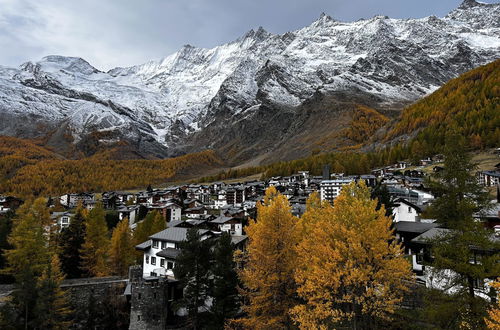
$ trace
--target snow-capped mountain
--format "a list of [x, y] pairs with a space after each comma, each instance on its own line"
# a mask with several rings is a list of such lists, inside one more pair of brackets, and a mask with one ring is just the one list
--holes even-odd
[[[83, 59], [59, 56], [48, 56], [37, 62], [28, 62], [17, 68], [0, 67], [0, 134], [27, 137], [48, 135], [51, 142], [64, 138], [73, 146], [85, 142], [88, 136], [98, 134], [97, 142], [106, 144], [124, 140], [136, 148], [140, 154], [159, 157], [211, 147], [239, 154], [238, 158], [247, 159], [264, 150], [269, 153], [284, 140], [314, 127], [297, 125], [296, 120], [309, 120], [311, 109], [322, 103], [327, 108], [335, 102], [335, 109], [349, 108], [346, 104], [362, 103], [383, 111], [397, 109], [433, 91], [450, 79], [468, 70], [496, 59], [500, 54], [500, 4], [484, 4], [471, 0], [466, 0], [456, 9], [443, 18], [397, 19], [379, 16], [354, 22], [340, 22], [324, 14], [310, 26], [280, 35], [269, 33], [262, 28], [250, 31], [235, 41], [210, 49], [198, 48], [188, 45], [166, 58], [127, 68], [116, 68], [106, 72], [99, 71]], [[335, 115], [329, 112], [319, 112], [316, 117]], [[339, 119], [339, 127], [346, 123]]]

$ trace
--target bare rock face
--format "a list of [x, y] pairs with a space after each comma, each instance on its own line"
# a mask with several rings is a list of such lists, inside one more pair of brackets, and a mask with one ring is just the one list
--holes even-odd
[[[210, 148], [218, 150], [229, 160], [240, 163], [260, 155], [262, 159], [291, 158], [305, 155], [320, 140], [329, 140], [324, 146], [328, 149], [335, 145], [335, 134], [347, 126], [355, 103], [367, 105], [387, 114], [397, 113], [402, 107], [432, 92], [450, 79], [500, 57], [500, 4], [481, 4], [473, 0], [467, 0], [443, 18], [431, 17], [404, 20], [378, 16], [353, 22], [339, 22], [324, 14], [310, 26], [280, 35], [274, 35], [261, 28], [250, 31], [235, 41], [210, 49], [204, 49], [186, 45], [177, 52], [163, 59], [128, 68], [116, 68], [103, 73], [81, 58], [48, 56], [37, 62], [28, 62], [17, 68], [0, 67], [0, 134], [24, 137], [50, 136], [50, 142], [55, 146], [71, 144], [75, 148], [93, 152], [89, 145], [124, 142], [140, 157], [164, 157]], [[68, 143], [57, 142], [64, 135]]]

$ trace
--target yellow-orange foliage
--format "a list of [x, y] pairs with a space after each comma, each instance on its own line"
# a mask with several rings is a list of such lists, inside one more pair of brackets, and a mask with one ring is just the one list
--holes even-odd
[[295, 288], [293, 274], [296, 259], [294, 247], [297, 243], [297, 237], [296, 226], [298, 219], [291, 214], [291, 208], [286, 197], [278, 193], [275, 188], [271, 187], [266, 192], [265, 200], [263, 204], [258, 205], [258, 215], [256, 221], [251, 221], [247, 229], [249, 239], [247, 261], [245, 268], [239, 274], [245, 287], [244, 294], [249, 304], [243, 307], [248, 316], [244, 319], [237, 322], [247, 329], [287, 329], [291, 324], [288, 311], [294, 304]]
[[[498, 294], [497, 297], [497, 304], [488, 311], [488, 315], [489, 317], [485, 319], [486, 324], [488, 328], [488, 329], [499, 330], [500, 330], [500, 294]], [[492, 282], [492, 287], [496, 289], [498, 293], [499, 291], [500, 293], [500, 279], [497, 279], [493, 284]]]
[[291, 310], [292, 317], [302, 329], [327, 329], [334, 328], [336, 324], [378, 318], [388, 318], [395, 309], [407, 288], [407, 280], [413, 279], [409, 263], [405, 260], [401, 246], [395, 241], [391, 228], [391, 219], [385, 216], [385, 209], [376, 211], [377, 202], [370, 199], [370, 191], [363, 182], [359, 185], [353, 183], [344, 187], [341, 194], [335, 201], [335, 207], [326, 204], [310, 203], [309, 207], [301, 220], [305, 235], [297, 247], [297, 257], [295, 277], [298, 286], [297, 293], [306, 303], [298, 305]]
[[125, 218], [117, 224], [112, 234], [110, 246], [110, 260], [113, 274], [122, 276], [127, 274], [130, 266], [134, 263], [135, 257], [135, 252], [131, 230], [130, 230], [128, 218]]
[[353, 115], [353, 118], [348, 129], [346, 129], [345, 134], [351, 140], [359, 143], [363, 143], [367, 142], [372, 135], [381, 127], [386, 124], [390, 120], [387, 117], [375, 110], [366, 106], [358, 105]]

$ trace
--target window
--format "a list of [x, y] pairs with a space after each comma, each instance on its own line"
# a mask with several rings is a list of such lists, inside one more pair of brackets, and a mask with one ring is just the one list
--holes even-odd
[[167, 269], [173, 269], [174, 263], [172, 262], [167, 262]]
[[161, 258], [160, 259], [160, 266], [163, 267], [164, 267], [165, 261], [165, 259]]
[[154, 248], [158, 248], [158, 241], [157, 240], [153, 240], [153, 246]]
[[149, 257], [147, 254], [145, 257], [145, 263], [148, 264], [149, 262]]
[[152, 265], [156, 265], [156, 257], [151, 257], [151, 263]]
[[412, 213], [412, 208], [410, 207], [408, 207], [408, 213]]
[[137, 315], [137, 321], [141, 321], [141, 315]]
[[161, 242], [161, 249], [165, 249], [166, 247], [166, 242]]

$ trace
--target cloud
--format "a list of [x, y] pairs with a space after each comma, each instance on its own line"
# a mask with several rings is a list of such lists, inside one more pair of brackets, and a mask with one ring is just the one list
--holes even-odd
[[274, 33], [282, 33], [300, 28], [309, 24], [318, 17], [321, 12], [325, 12], [338, 19], [350, 20], [382, 14], [394, 17], [421, 17], [433, 14], [440, 16], [459, 5], [460, 0], [425, 0], [419, 1], [383, 0], [184, 0], [78, 0], [0, 0], [0, 64], [14, 66], [29, 60], [37, 60], [44, 56], [52, 54], [83, 57], [98, 69], [105, 70], [118, 66], [130, 66], [169, 55], [186, 43], [201, 47], [210, 47], [236, 39], [250, 29], [261, 26]]

